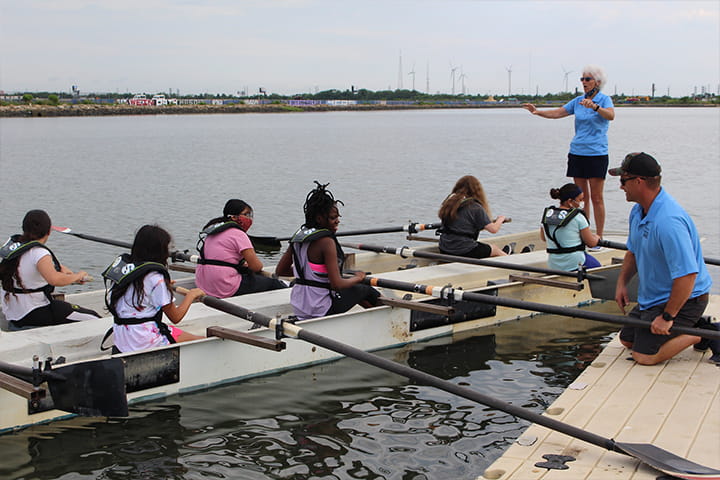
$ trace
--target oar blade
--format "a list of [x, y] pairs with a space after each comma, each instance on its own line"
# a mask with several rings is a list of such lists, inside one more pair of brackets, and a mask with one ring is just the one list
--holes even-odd
[[688, 480], [720, 480], [720, 470], [701, 465], [667, 451], [651, 444], [627, 443], [616, 442], [615, 447], [625, 453], [660, 471], [669, 475]]
[[128, 408], [126, 392], [124, 366], [121, 359], [104, 359], [61, 366], [53, 368], [54, 372], [63, 376], [66, 380], [48, 380], [49, 387], [55, 408], [82, 416], [95, 417], [128, 417]]
[[262, 250], [276, 250], [281, 248], [281, 241], [277, 237], [267, 236], [258, 236], [248, 235], [255, 249]]
[[52, 230], [57, 231], [61, 233], [69, 234], [73, 231], [70, 228], [66, 227], [61, 227], [53, 225], [52, 227], [51, 225]]
[[[620, 268], [613, 268], [598, 272], [592, 272], [598, 277], [603, 277], [602, 279], [598, 278], [589, 278], [590, 289], [592, 297], [596, 299], [609, 300], [614, 300], [617, 281], [621, 270]], [[627, 287], [629, 298], [631, 302], [637, 302], [638, 282], [637, 275], [632, 278]]]

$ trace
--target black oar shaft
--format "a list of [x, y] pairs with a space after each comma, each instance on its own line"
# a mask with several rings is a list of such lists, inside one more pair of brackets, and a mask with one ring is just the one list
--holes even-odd
[[[401, 232], [405, 231], [411, 234], [426, 230], [436, 229], [440, 227], [441, 223], [422, 224], [410, 223], [410, 224], [399, 226], [385, 227], [373, 228], [357, 230], [339, 231], [335, 233], [335, 236], [352, 236], [387, 233]], [[288, 241], [293, 237], [281, 237], [277, 240], [284, 241]]]
[[[602, 239], [597, 244], [604, 247], [611, 248], [621, 250], [628, 250], [628, 248], [625, 244], [618, 242], [611, 241]], [[717, 259], [708, 257], [704, 257], [704, 263], [712, 265], [720, 265], [720, 259]]]
[[[516, 406], [465, 387], [459, 386], [449, 381], [441, 379], [407, 366], [385, 359], [376, 355], [326, 337], [294, 325], [286, 325], [291, 335], [310, 343], [405, 377], [422, 384], [428, 385], [515, 416], [560, 432], [606, 449], [622, 452], [615, 448], [614, 441], [573, 426], [533, 412], [527, 409]], [[254, 322], [269, 328], [274, 328], [275, 320], [260, 313], [251, 311], [242, 307], [211, 296], [204, 296], [201, 301], [211, 307], [243, 319]]]
[[85, 234], [72, 232], [62, 232], [80, 238], [95, 242], [102, 243], [128, 249], [132, 249], [132, 244], [127, 242], [103, 238]]
[[558, 270], [486, 259], [481, 259], [416, 250], [408, 248], [398, 248], [365, 244], [354, 244], [342, 242], [342, 246], [362, 250], [373, 251], [379, 253], [384, 253], [446, 261], [451, 262], [471, 264], [511, 270], [523, 271], [576, 278], [580, 277], [592, 280], [603, 280], [604, 278], [600, 276], [590, 274]]
[[[373, 277], [366, 277], [364, 283], [374, 286], [404, 291], [420, 293], [443, 298], [450, 296], [455, 300], [463, 300], [496, 305], [512, 308], [546, 313], [576, 318], [580, 318], [634, 327], [649, 328], [649, 324], [639, 319], [625, 316], [608, 314], [567, 307], [520, 300], [448, 288], [444, 288]], [[720, 339], [720, 331], [687, 327], [679, 325], [674, 325], [671, 330], [676, 333], [695, 335], [707, 338]]]

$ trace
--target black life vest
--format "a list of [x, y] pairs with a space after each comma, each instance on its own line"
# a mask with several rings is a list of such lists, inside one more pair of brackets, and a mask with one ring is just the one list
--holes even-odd
[[344, 253], [334, 233], [328, 229], [322, 229], [310, 228], [303, 226], [296, 232], [290, 240], [290, 247], [293, 256], [293, 260], [299, 275], [295, 280], [295, 284], [324, 288], [331, 290], [330, 282], [320, 282], [306, 278], [304, 271], [305, 266], [301, 261], [294, 247], [294, 244], [310, 243], [318, 239], [326, 237], [331, 237], [335, 243], [338, 265], [341, 273], [343, 270], [345, 258]]
[[[558, 230], [566, 226], [573, 218], [579, 214], [585, 215], [584, 210], [575, 208], [571, 209], [566, 209], [554, 206], [549, 206], [544, 209], [543, 216], [541, 220], [546, 236], [554, 242], [557, 248], [551, 248], [549, 247], [545, 250], [549, 253], [569, 253], [577, 251], [584, 251], [585, 245], [581, 240], [580, 244], [572, 246], [564, 246], [557, 240], [556, 235]], [[557, 227], [551, 233], [550, 229], [551, 226]]]
[[224, 266], [232, 268], [236, 270], [241, 274], [246, 274], [251, 272], [247, 266], [244, 258], [238, 263], [234, 263], [218, 260], [206, 258], [204, 252], [204, 244], [207, 237], [218, 234], [232, 228], [242, 229], [239, 224], [233, 221], [221, 222], [209, 226], [199, 233], [199, 239], [196, 247], [200, 255], [200, 259], [196, 262], [199, 264], [208, 265]]
[[[45, 248], [50, 254], [56, 271], [61, 271], [61, 267], [60, 263], [54, 254], [47, 246], [40, 242], [35, 240], [23, 243], [19, 241], [20, 235], [13, 235], [0, 249], [0, 262], [3, 262], [18, 259], [32, 248], [37, 247]], [[44, 286], [32, 289], [21, 289], [13, 287], [10, 293], [21, 294], [26, 294], [39, 292], [43, 292], [48, 299], [52, 299], [51, 295], [54, 290], [54, 286], [47, 284]]]
[[154, 317], [147, 318], [122, 318], [118, 316], [114, 308], [109, 301], [109, 293], [108, 282], [112, 283], [110, 288], [125, 288], [138, 278], [142, 278], [150, 272], [159, 272], [165, 277], [168, 284], [170, 283], [170, 278], [168, 270], [164, 265], [154, 262], [145, 262], [137, 264], [131, 261], [130, 255], [126, 253], [119, 256], [114, 261], [102, 274], [105, 280], [106, 290], [106, 305], [108, 309], [113, 315], [114, 323], [118, 325], [135, 325], [144, 323], [150, 321], [154, 321], [157, 325], [160, 332], [167, 338], [170, 343], [176, 343], [168, 327], [162, 320], [163, 313], [160, 309]]

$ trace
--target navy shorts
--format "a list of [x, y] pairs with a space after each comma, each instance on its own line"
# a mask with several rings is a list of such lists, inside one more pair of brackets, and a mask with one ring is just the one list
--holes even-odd
[[[648, 328], [630, 327], [627, 326], [622, 328], [619, 335], [621, 340], [632, 344], [632, 350], [641, 354], [652, 355], [656, 354], [664, 343], [680, 334], [674, 333], [667, 335], [660, 335], [654, 334], [650, 331], [649, 326], [652, 321], [664, 311], [665, 304], [661, 304], [650, 308], [646, 310], [640, 310], [638, 305], [629, 313], [628, 317], [638, 318], [648, 323]], [[678, 313], [673, 325], [677, 325], [689, 327], [694, 327], [697, 322], [702, 315], [708, 303], [708, 299], [707, 295], [703, 295], [688, 300]]]
[[566, 176], [576, 178], [600, 178], [605, 179], [608, 171], [609, 159], [609, 155], [589, 156], [576, 155], [569, 152], [568, 156]]

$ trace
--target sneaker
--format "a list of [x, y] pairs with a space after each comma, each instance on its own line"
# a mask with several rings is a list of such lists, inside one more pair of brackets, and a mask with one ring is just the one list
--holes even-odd
[[[703, 316], [695, 323], [695, 328], [705, 329], [718, 331], [718, 326], [710, 321], [709, 316]], [[707, 338], [701, 338], [700, 342], [694, 345], [694, 350], [702, 352], [706, 351], [710, 346], [711, 339]]]

